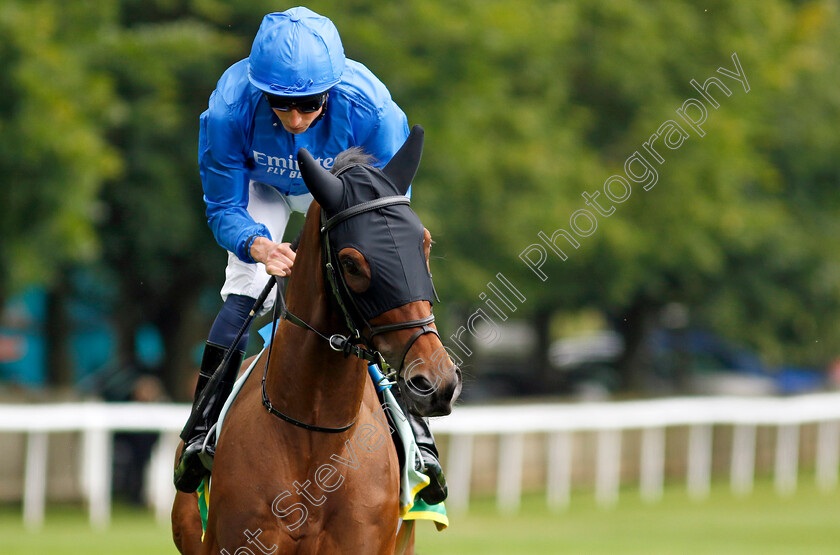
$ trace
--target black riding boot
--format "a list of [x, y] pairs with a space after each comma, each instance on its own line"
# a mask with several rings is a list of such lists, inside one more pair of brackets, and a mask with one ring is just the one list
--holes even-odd
[[419, 492], [419, 496], [422, 500], [430, 505], [434, 505], [443, 502], [448, 494], [446, 482], [439, 459], [438, 451], [436, 447], [434, 438], [429, 428], [425, 418], [416, 415], [408, 411], [404, 411], [415, 437], [416, 442], [421, 452], [424, 465], [422, 472], [430, 478], [430, 484]]
[[[212, 460], [215, 450], [215, 445], [204, 445], [208, 433], [217, 420], [226, 400], [230, 394], [238, 374], [244, 353], [238, 350], [233, 352], [221, 379], [186, 440], [174, 477], [175, 488], [188, 494], [195, 491], [212, 466]], [[196, 412], [198, 399], [215, 371], [222, 362], [228, 348], [207, 341], [204, 351], [192, 410]]]

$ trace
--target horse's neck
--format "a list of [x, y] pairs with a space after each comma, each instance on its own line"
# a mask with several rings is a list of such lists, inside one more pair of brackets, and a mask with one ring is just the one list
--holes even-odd
[[[364, 362], [354, 357], [346, 357], [332, 350], [323, 338], [312, 332], [281, 319], [271, 355], [266, 386], [272, 404], [286, 415], [309, 424], [328, 427], [342, 427], [355, 419], [360, 406], [367, 374]], [[318, 212], [316, 208], [310, 210], [296, 257], [292, 277], [289, 281], [286, 295], [289, 311], [328, 337], [334, 333], [346, 334], [341, 315], [336, 312], [325, 287], [321, 265], [320, 240], [318, 232]]]

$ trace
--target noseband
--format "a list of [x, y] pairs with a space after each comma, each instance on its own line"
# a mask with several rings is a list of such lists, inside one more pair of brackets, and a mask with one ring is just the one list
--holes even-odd
[[[405, 362], [405, 358], [413, 345], [421, 336], [430, 333], [440, 337], [438, 332], [430, 326], [435, 320], [434, 313], [425, 318], [375, 326], [370, 324], [363, 316], [342, 274], [335, 271], [338, 266], [337, 256], [330, 242], [329, 231], [341, 222], [364, 213], [396, 205], [410, 205], [410, 200], [404, 196], [389, 196], [362, 203], [346, 209], [327, 219], [323, 208], [320, 213], [321, 223], [320, 227], [322, 264], [334, 299], [340, 308], [350, 332], [347, 336], [336, 334], [328, 336], [288, 311], [281, 287], [277, 288], [272, 331], [272, 340], [276, 330], [277, 320], [281, 318], [310, 331], [325, 339], [333, 351], [343, 352], [345, 357], [352, 355], [379, 365], [387, 379], [395, 382]], [[399, 367], [395, 369], [388, 364], [381, 353], [373, 345], [372, 340], [376, 335], [412, 328], [418, 328], [405, 344], [399, 359]], [[280, 412], [271, 404], [266, 391], [266, 379], [273, 341], [269, 345], [262, 383], [262, 401], [269, 413], [299, 427], [315, 432], [340, 433], [355, 425], [355, 420], [346, 426], [335, 428], [316, 426], [298, 421]], [[270, 285], [280, 279], [274, 277]], [[368, 331], [367, 337], [363, 333], [363, 329]], [[357, 325], [358, 320], [362, 322], [362, 326]]]

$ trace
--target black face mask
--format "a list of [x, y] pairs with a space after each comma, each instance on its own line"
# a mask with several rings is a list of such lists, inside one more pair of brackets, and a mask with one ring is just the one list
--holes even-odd
[[[305, 183], [328, 217], [326, 224], [333, 259], [341, 249], [349, 247], [356, 249], [364, 256], [370, 266], [371, 280], [369, 288], [362, 293], [348, 292], [361, 317], [367, 321], [387, 311], [415, 301], [433, 302], [436, 297], [423, 248], [424, 227], [404, 196], [416, 172], [422, 152], [423, 129], [416, 125], [406, 142], [383, 170], [364, 164], [352, 165], [333, 175], [322, 168], [304, 148], [299, 151], [298, 160]], [[337, 260], [333, 260], [334, 267], [340, 272]]]

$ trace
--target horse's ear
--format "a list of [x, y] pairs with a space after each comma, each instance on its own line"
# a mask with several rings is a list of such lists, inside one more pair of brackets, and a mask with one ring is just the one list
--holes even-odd
[[419, 166], [422, 153], [424, 137], [424, 131], [421, 126], [415, 125], [412, 129], [406, 141], [403, 145], [383, 169], [383, 171], [400, 190], [401, 194], [405, 194], [412, 182]]
[[337, 210], [344, 196], [344, 187], [342, 181], [323, 168], [306, 149], [302, 148], [297, 153], [298, 164], [305, 183], [315, 199], [326, 211], [331, 212]]

